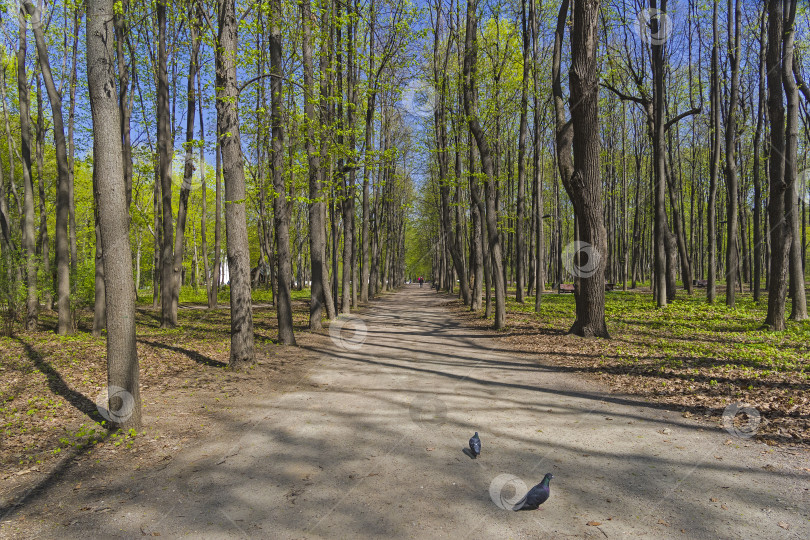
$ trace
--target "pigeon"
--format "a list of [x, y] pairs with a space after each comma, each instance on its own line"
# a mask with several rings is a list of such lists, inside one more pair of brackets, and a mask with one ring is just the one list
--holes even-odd
[[548, 499], [550, 495], [549, 482], [553, 477], [552, 473], [547, 473], [542, 482], [531, 489], [513, 508], [514, 511], [523, 510], [535, 510]]
[[477, 431], [475, 434], [470, 438], [469, 443], [469, 447], [472, 454], [473, 459], [477, 458], [481, 452], [481, 442]]

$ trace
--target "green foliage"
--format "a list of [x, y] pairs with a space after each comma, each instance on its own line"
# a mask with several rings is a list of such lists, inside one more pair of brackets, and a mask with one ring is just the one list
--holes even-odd
[[[676, 359], [682, 362], [711, 362], [732, 369], [742, 369], [752, 373], [791, 372], [810, 375], [810, 320], [801, 322], [789, 322], [786, 332], [769, 332], [760, 330], [768, 308], [765, 303], [754, 303], [750, 294], [738, 295], [736, 308], [728, 308], [723, 303], [707, 304], [704, 294], [695, 294], [690, 297], [683, 294], [673, 303], [663, 309], [653, 308], [649, 294], [616, 291], [607, 293], [606, 308], [606, 319], [613, 338], [648, 351], [661, 359], [662, 365]], [[534, 302], [529, 298], [525, 304], [519, 304], [510, 299], [508, 311], [527, 315], [555, 328], [566, 330], [575, 318], [574, 295], [547, 294], [543, 298], [540, 312], [534, 315]], [[626, 359], [631, 362], [636, 356], [626, 347], [618, 343], [616, 350], [617, 354], [627, 353]]]

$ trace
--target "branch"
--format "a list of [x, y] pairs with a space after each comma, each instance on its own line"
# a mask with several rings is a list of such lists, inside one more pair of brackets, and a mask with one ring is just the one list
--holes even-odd
[[680, 114], [672, 119], [666, 122], [665, 127], [665, 131], [669, 130], [670, 127], [684, 118], [692, 115], [702, 113], [702, 105], [697, 107]]
[[611, 85], [607, 83], [600, 83], [601, 86], [611, 91], [616, 95], [623, 101], [631, 101], [639, 104], [646, 107], [649, 103], [649, 101], [643, 98], [638, 97], [625, 94], [617, 89]]
[[798, 88], [803, 95], [809, 106], [810, 104], [810, 90], [804, 80], [799, 67], [797, 57], [794, 53], [793, 62], [793, 70], [795, 79], [797, 83]]

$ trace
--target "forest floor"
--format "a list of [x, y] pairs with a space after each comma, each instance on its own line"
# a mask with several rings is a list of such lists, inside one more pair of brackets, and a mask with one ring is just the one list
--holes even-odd
[[[54, 338], [49, 329], [0, 341], [0, 418], [3, 430], [0, 470], [0, 538], [64, 538], [152, 536], [313, 538], [318, 537], [559, 537], [805, 538], [810, 536], [810, 460], [805, 424], [777, 421], [784, 417], [807, 421], [807, 409], [780, 412], [785, 400], [807, 397], [807, 344], [794, 336], [806, 330], [795, 325], [782, 344], [762, 343], [739, 320], [712, 342], [714, 363], [694, 361], [706, 353], [680, 334], [685, 329], [650, 309], [647, 317], [629, 313], [635, 300], [609, 303], [628, 314], [609, 313], [612, 342], [564, 337], [566, 297], [546, 296], [540, 316], [519, 309], [509, 315], [507, 331], [478, 328], [488, 323], [466, 313], [453, 298], [411, 286], [375, 301], [321, 335], [298, 331], [299, 348], [275, 346], [275, 313], [267, 307], [254, 308], [259, 364], [239, 374], [226, 369], [229, 325], [226, 310], [183, 309], [178, 330], [159, 330], [155, 311], [140, 309], [138, 325], [145, 426], [140, 433], [108, 433], [97, 422], [94, 400], [104, 379], [104, 340], [86, 337]], [[554, 474], [551, 499], [535, 513], [503, 510], [548, 471]], [[777, 348], [773, 356], [789, 360], [770, 368], [725, 359], [740, 340], [751, 340], [753, 349]], [[722, 426], [715, 413], [736, 400], [753, 402], [763, 419], [759, 424]], [[723, 387], [746, 372], [736, 364], [764, 372], [741, 390]], [[473, 430], [481, 433], [483, 455], [474, 462], [463, 451]], [[774, 373], [791, 380], [773, 385], [769, 402], [752, 390]], [[701, 336], [715, 327], [693, 312], [691, 334]], [[306, 324], [306, 304], [297, 303], [296, 326]], [[690, 385], [694, 401], [683, 401]]]

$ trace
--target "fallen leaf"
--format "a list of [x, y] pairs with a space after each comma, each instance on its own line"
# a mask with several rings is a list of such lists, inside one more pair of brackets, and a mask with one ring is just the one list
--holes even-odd
[[435, 447], [430, 447], [426, 448], [426, 451], [431, 452], [429, 451], [434, 451], [435, 449]]
[[725, 510], [729, 509], [728, 508], [725, 504], [721, 504], [721, 508]]
[[718, 499], [713, 497], [709, 499], [711, 500], [709, 501], [714, 502], [718, 502]]
[[657, 522], [657, 524], [660, 524], [665, 526], [669, 526], [669, 523], [668, 523], [662, 519], [659, 519]]
[[601, 525], [601, 522], [595, 521], [590, 521], [586, 524], [589, 526], [597, 526]]
[[787, 530], [790, 528], [790, 524], [789, 524], [785, 522], [779, 522], [778, 525], [780, 527], [786, 530]]

